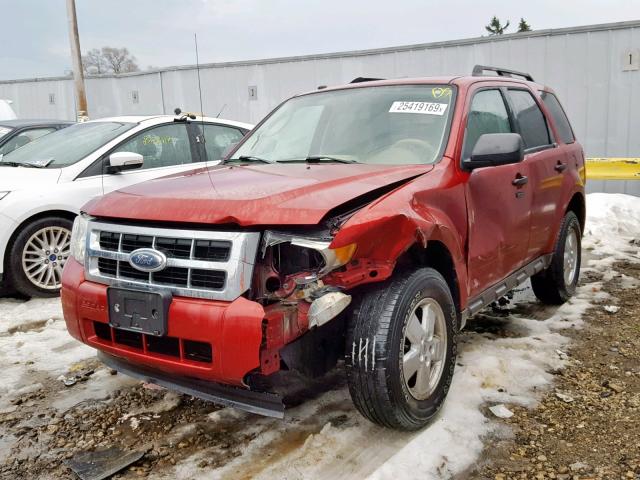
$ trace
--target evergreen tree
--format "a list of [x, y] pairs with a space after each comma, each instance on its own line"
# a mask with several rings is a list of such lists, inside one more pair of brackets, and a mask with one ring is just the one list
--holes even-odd
[[500, 20], [494, 15], [489, 24], [485, 28], [489, 33], [491, 35], [502, 35], [509, 26], [510, 22], [508, 20], [504, 26], [500, 23]]
[[531, 31], [531, 27], [530, 26], [524, 19], [525, 18], [521, 18], [518, 27], [518, 32], [527, 32]]

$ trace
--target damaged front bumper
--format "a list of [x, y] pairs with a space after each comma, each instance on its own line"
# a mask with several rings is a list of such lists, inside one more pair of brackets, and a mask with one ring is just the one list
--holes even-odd
[[98, 351], [98, 358], [107, 366], [121, 373], [145, 382], [151, 383], [195, 397], [222, 405], [237, 408], [253, 413], [278, 418], [284, 418], [284, 412], [285, 408], [281, 396], [273, 393], [260, 392], [213, 383], [192, 378], [169, 375], [159, 370], [134, 364], [124, 359]]

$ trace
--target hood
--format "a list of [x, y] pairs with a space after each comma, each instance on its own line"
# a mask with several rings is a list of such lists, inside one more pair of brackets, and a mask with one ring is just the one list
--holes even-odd
[[48, 184], [57, 184], [61, 173], [60, 169], [35, 168], [21, 167], [0, 166], [0, 191], [13, 191], [25, 188], [31, 188], [37, 185]]
[[92, 216], [168, 222], [252, 225], [317, 225], [330, 210], [355, 198], [381, 188], [416, 177], [431, 170], [434, 165], [407, 165], [399, 166], [356, 164], [314, 164], [297, 163], [242, 166], [223, 165], [145, 182], [107, 195], [91, 202], [83, 209]]

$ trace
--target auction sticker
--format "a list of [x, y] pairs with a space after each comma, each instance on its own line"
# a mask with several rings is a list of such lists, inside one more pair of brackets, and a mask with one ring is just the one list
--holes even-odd
[[448, 104], [442, 103], [407, 101], [394, 101], [389, 110], [390, 113], [413, 113], [435, 115], [441, 116], [444, 114]]

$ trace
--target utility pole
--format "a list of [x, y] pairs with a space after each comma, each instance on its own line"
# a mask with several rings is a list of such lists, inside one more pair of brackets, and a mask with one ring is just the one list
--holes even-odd
[[81, 54], [76, 15], [75, 0], [66, 0], [69, 29], [69, 35], [72, 59], [73, 71], [73, 76], [76, 96], [77, 114], [77, 120], [80, 122], [88, 119], [87, 112], [87, 103], [83, 72], [81, 60]]

